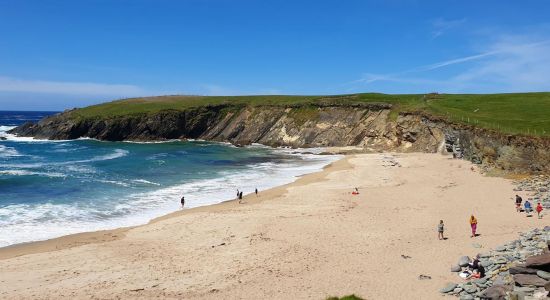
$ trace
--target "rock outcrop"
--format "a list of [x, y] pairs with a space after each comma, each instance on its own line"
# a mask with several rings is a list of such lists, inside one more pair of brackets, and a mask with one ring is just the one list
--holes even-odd
[[508, 171], [528, 173], [550, 172], [550, 139], [504, 135], [497, 132], [460, 124], [454, 124], [430, 115], [415, 113], [393, 114], [391, 104], [373, 103], [337, 105], [318, 104], [314, 105], [280, 106], [210, 105], [179, 110], [167, 110], [144, 114], [130, 114], [112, 117], [83, 117], [78, 114], [78, 110], [65, 112], [42, 120], [36, 124], [28, 123], [14, 129], [11, 133], [45, 139], [73, 139], [85, 137], [111, 141], [128, 140], [141, 141], [175, 139], [198, 139], [229, 142], [239, 145], [257, 143], [272, 146], [309, 147], [342, 146], [358, 146], [367, 151], [434, 152], [440, 151], [454, 154], [480, 164]]

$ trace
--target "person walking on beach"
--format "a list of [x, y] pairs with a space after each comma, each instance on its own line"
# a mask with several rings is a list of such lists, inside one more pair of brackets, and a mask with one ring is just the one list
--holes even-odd
[[239, 204], [241, 204], [242, 203], [243, 193], [241, 190], [238, 194]]
[[258, 195], [258, 190], [259, 189], [255, 188], [255, 193], [257, 197]]
[[540, 219], [542, 218], [541, 211], [542, 213], [543, 208], [540, 202], [538, 202], [536, 209], [539, 220]]
[[185, 202], [184, 196], [182, 196], [181, 199], [181, 204], [182, 208], [184, 208]]
[[515, 198], [516, 208], [517, 212], [521, 212], [521, 210], [522, 198], [518, 195], [514, 196], [517, 198]]
[[438, 236], [439, 240], [444, 240], [444, 224], [443, 220], [440, 220], [440, 223], [438, 225]]
[[527, 216], [531, 216], [530, 213], [532, 212], [532, 208], [531, 204], [527, 199], [524, 204], [524, 209], [527, 215]]
[[470, 237], [476, 237], [477, 223], [478, 223], [477, 220], [473, 214], [472, 214], [469, 221], [471, 226], [472, 236]]

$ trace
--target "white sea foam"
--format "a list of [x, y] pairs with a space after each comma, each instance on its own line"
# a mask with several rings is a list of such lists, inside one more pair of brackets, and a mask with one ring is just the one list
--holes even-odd
[[55, 172], [35, 172], [24, 170], [0, 170], [0, 175], [22, 176], [35, 176], [56, 177], [66, 177], [66, 175], [61, 173]]
[[9, 157], [22, 156], [17, 150], [11, 147], [3, 146], [5, 145], [0, 145], [0, 158], [5, 158]]
[[[180, 209], [179, 198], [184, 194], [187, 208], [216, 204], [228, 200], [235, 199], [237, 188], [245, 193], [252, 193], [257, 187], [260, 191], [292, 182], [302, 175], [320, 170], [327, 164], [340, 158], [340, 156], [323, 156], [308, 154], [301, 154], [302, 161], [291, 161], [283, 163], [277, 163], [269, 162], [252, 165], [246, 170], [237, 173], [221, 172], [217, 178], [192, 181], [178, 185], [161, 188], [155, 191], [131, 194], [121, 201], [102, 201], [98, 200], [90, 203], [58, 204], [47, 203], [39, 204], [19, 204], [0, 207], [0, 247], [18, 243], [48, 239], [74, 233], [107, 229], [144, 224], [154, 218]], [[132, 183], [157, 185], [156, 183], [141, 179], [134, 179]], [[118, 150], [117, 155], [126, 155], [127, 153]], [[120, 182], [109, 182], [115, 184], [120, 184]], [[109, 158], [117, 157], [113, 154]]]

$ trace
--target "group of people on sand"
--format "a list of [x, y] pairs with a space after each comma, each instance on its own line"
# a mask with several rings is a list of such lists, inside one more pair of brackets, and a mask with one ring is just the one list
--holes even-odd
[[[239, 204], [243, 203], [242, 202], [243, 196], [243, 192], [237, 189], [237, 199], [239, 200]], [[185, 198], [183, 195], [180, 200], [181, 206], [183, 209], [185, 205]], [[255, 188], [255, 195], [258, 196], [258, 190], [259, 189]]]
[[[476, 217], [472, 214], [469, 220], [469, 222], [471, 229], [471, 236], [472, 238], [477, 236], [478, 234], [476, 233], [477, 229], [477, 226], [478, 222]], [[447, 239], [444, 237], [444, 223], [441, 219], [437, 227], [438, 235], [439, 240], [443, 240]]]
[[[522, 209], [522, 204], [523, 200], [521, 196], [517, 195], [515, 196], [516, 212], [520, 212], [524, 211], [526, 213], [528, 217], [530, 217], [533, 210], [531, 202], [528, 200], [525, 201]], [[538, 218], [541, 219], [543, 215], [542, 213], [543, 209], [543, 207], [539, 201], [536, 206], [535, 210], [537, 213]]]

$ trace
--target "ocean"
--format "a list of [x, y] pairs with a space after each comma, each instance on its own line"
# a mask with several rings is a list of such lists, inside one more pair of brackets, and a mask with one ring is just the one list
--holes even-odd
[[171, 141], [140, 143], [132, 142], [106, 142], [89, 139], [58, 141], [38, 140], [10, 135], [6, 131], [27, 121], [36, 121], [55, 112], [14, 112], [0, 111], [0, 247], [21, 243], [48, 239], [70, 234], [144, 224], [154, 218], [180, 209], [180, 197], [185, 196], [187, 208], [209, 205], [236, 198], [237, 189], [251, 194], [257, 187], [260, 191], [292, 182], [302, 175], [320, 170], [326, 165], [340, 157], [313, 154], [321, 149], [276, 149], [258, 145], [238, 148], [229, 144], [200, 141]]

